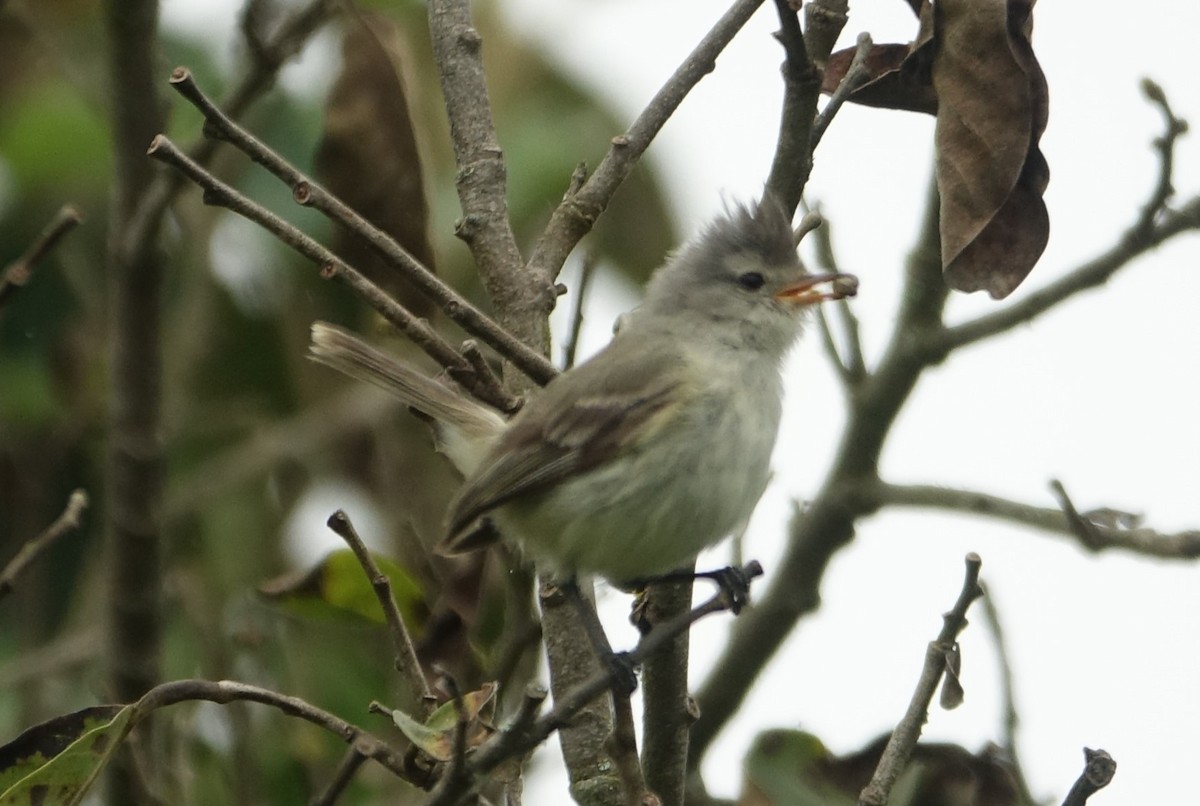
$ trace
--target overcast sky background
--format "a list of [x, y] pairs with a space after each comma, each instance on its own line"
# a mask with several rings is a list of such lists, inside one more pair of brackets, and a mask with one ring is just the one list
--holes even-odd
[[[928, 642], [960, 588], [964, 553], [975, 550], [1004, 622], [1016, 673], [1023, 759], [1035, 795], [1061, 799], [1082, 767], [1082, 746], [1107, 748], [1120, 765], [1113, 785], [1092, 800], [1097, 804], [1173, 803], [1194, 789], [1194, 754], [1200, 743], [1200, 570], [1189, 564], [1159, 562], [1111, 553], [1089, 557], [1066, 538], [974, 518], [905, 510], [865, 521], [853, 546], [838, 555], [825, 578], [821, 613], [801, 624], [710, 754], [705, 775], [714, 793], [732, 797], [739, 787], [741, 758], [754, 735], [763, 728], [800, 726], [817, 734], [836, 752], [850, 752], [894, 725], [906, 706]], [[1146, 514], [1147, 524], [1166, 532], [1200, 527], [1200, 319], [1200, 239], [1193, 233], [1139, 260], [1104, 288], [1081, 295], [1031, 325], [959, 354], [925, 378], [894, 429], [881, 465], [887, 480], [977, 489], [1042, 506], [1054, 506], [1046, 481], [1061, 478], [1081, 509], [1109, 506]], [[1200, 4], [1163, 0], [1040, 3], [1036, 10], [1034, 45], [1050, 85], [1050, 122], [1041, 145], [1051, 167], [1049, 246], [1015, 301], [1115, 243], [1149, 193], [1158, 169], [1150, 143], [1162, 130], [1161, 118], [1138, 91], [1141, 76], [1157, 79], [1181, 116], [1200, 124]], [[893, 316], [903, 263], [921, 213], [931, 162], [932, 120], [911, 114], [845, 107], [822, 142], [809, 191], [831, 221], [841, 266], [863, 280], [856, 306], [869, 362], [881, 353]], [[768, 170], [781, 92], [773, 10], [768, 2], [671, 120], [647, 155], [664, 173], [682, 232], [693, 233], [729, 199], [751, 199], [760, 192]], [[510, 0], [503, 4], [512, 26], [581, 81], [593, 87], [630, 121], [727, 6], [713, 0]], [[775, 458], [776, 480], [755, 517], [746, 550], [772, 573], [790, 501], [816, 492], [842, 422], [840, 393], [814, 338], [799, 347], [788, 369], [788, 414]], [[923, 735], [977, 749], [1001, 736], [1002, 712], [993, 646], [978, 613], [963, 638], [966, 703], [955, 712], [934, 712]], [[844, 45], [865, 29], [879, 42], [910, 40], [916, 26], [904, 2], [853, 3]], [[229, 43], [236, 4], [166, 1], [163, 21], [172, 26], [204, 25], [216, 42]], [[637, 301], [633, 291], [603, 283], [602, 303], [590, 313], [586, 348], [603, 345], [614, 315]], [[722, 645], [729, 620], [715, 617], [693, 632], [693, 676], [698, 683]], [[1184, 199], [1200, 192], [1200, 136], [1183, 137], [1177, 155], [1176, 186]], [[625, 597], [613, 593], [603, 600], [616, 645], [633, 643]], [[562, 774], [548, 771], [529, 784], [527, 803], [560, 803]], [[1003, 306], [981, 295], [955, 297], [948, 310], [954, 322]], [[318, 54], [287, 74], [284, 87], [311, 86], [329, 67]], [[722, 565], [720, 548], [700, 563]]]

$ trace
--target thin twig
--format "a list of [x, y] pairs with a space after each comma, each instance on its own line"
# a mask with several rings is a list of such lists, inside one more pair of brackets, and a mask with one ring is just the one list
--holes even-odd
[[54, 249], [64, 236], [82, 221], [82, 216], [72, 205], [64, 205], [58, 211], [55, 216], [19, 258], [9, 264], [0, 275], [0, 309], [30, 280], [34, 267], [44, 259]]
[[252, 685], [234, 681], [212, 681], [197, 679], [187, 679], [160, 684], [141, 697], [135, 705], [136, 713], [131, 722], [136, 723], [155, 710], [182, 702], [200, 700], [223, 704], [240, 701], [256, 702], [274, 707], [286, 714], [309, 722], [334, 735], [366, 757], [372, 759], [403, 779], [421, 785], [405, 764], [403, 758], [385, 741], [329, 712], [322, 710], [302, 699]]
[[[520, 756], [541, 744], [545, 739], [565, 725], [589, 702], [611, 689], [617, 677], [617, 671], [607, 664], [581, 685], [556, 700], [554, 708], [546, 715], [529, 723], [528, 719], [503, 729], [476, 750], [466, 765], [473, 781], [486, 774], [508, 759]], [[706, 602], [675, 619], [659, 625], [642, 637], [635, 649], [627, 653], [628, 661], [634, 665], [641, 663], [695, 623], [706, 616], [729, 609], [731, 601], [722, 593], [718, 593]], [[426, 806], [444, 806], [458, 802], [468, 791], [444, 781], [440, 783]], [[756, 562], [741, 568], [748, 578], [762, 572]]]
[[1175, 211], [1165, 205], [1173, 194], [1172, 178], [1174, 163], [1173, 156], [1177, 140], [1187, 129], [1185, 122], [1175, 117], [1160, 87], [1148, 81], [1143, 86], [1148, 97], [1163, 113], [1165, 120], [1164, 133], [1153, 142], [1159, 156], [1159, 165], [1155, 184], [1136, 221], [1122, 234], [1117, 243], [1104, 253], [1068, 272], [1057, 280], [998, 311], [947, 329], [940, 335], [937, 348], [944, 354], [956, 348], [991, 337], [1033, 320], [1075, 294], [1102, 284], [1140, 255], [1185, 231], [1200, 229], [1200, 195], [1193, 197]]
[[945, 670], [948, 653], [956, 643], [958, 634], [966, 627], [966, 612], [972, 602], [983, 593], [978, 583], [981, 561], [978, 555], [970, 552], [965, 559], [966, 569], [962, 588], [954, 607], [943, 616], [943, 626], [938, 636], [928, 647], [922, 672], [906, 713], [892, 733], [870, 782], [863, 790], [858, 799], [859, 806], [883, 806], [887, 803], [892, 787], [903, 771], [918, 740], [935, 692]]
[[1107, 786], [1115, 775], [1117, 764], [1109, 753], [1102, 749], [1094, 750], [1084, 747], [1085, 768], [1064, 800], [1062, 806], [1084, 806], [1092, 794]]
[[626, 132], [613, 138], [610, 149], [578, 192], [566, 198], [556, 209], [528, 261], [534, 272], [546, 277], [556, 277], [568, 256], [582, 237], [588, 233], [610, 202], [611, 198], [663, 126], [690, 91], [705, 75], [713, 70], [718, 56], [759, 7], [764, 0], [737, 0], [684, 60]]
[[19, 577], [30, 564], [65, 534], [80, 528], [82, 514], [89, 504], [89, 497], [84, 490], [78, 489], [71, 493], [65, 508], [56, 520], [42, 532], [25, 543], [14, 557], [8, 562], [0, 573], [0, 600], [12, 591]]
[[832, 121], [849, 96], [871, 78], [865, 62], [873, 44], [870, 35], [864, 32], [859, 34], [855, 52], [848, 70], [813, 124], [810, 143], [810, 148], [814, 153]]
[[357, 746], [351, 745], [345, 753], [333, 777], [325, 789], [310, 801], [310, 806], [333, 806], [349, 785], [355, 775], [368, 758]]
[[598, 265], [598, 260], [595, 254], [589, 251], [585, 254], [581, 263], [579, 276], [575, 289], [567, 339], [564, 345], [563, 365], [564, 369], [570, 369], [575, 365], [577, 351], [584, 319], [584, 306], [591, 280]]
[[1148, 200], [1143, 206], [1137, 228], [1144, 237], [1148, 237], [1152, 232], [1155, 220], [1174, 193], [1172, 181], [1174, 170], [1174, 153], [1177, 139], [1188, 131], [1188, 123], [1176, 116], [1161, 86], [1148, 78], [1143, 80], [1142, 87], [1144, 94], [1151, 103], [1158, 107], [1164, 118], [1164, 133], [1152, 143], [1159, 156], [1160, 168], [1157, 181]]
[[[291, 188], [297, 203], [315, 208], [362, 239], [384, 260], [439, 306], [446, 315], [470, 333], [485, 341], [535, 381], [543, 385], [558, 372], [548, 361], [494, 322], [425, 267], [387, 234], [378, 229], [235, 122], [204, 94], [186, 68], [178, 67], [171, 74], [170, 85], [205, 116], [205, 134], [229, 143], [261, 165]], [[190, 171], [188, 177], [208, 190]], [[269, 230], [278, 237], [280, 232]]]
[[[288, 16], [279, 25], [269, 41], [260, 40], [260, 46], [247, 49], [252, 56], [250, 65], [220, 105], [233, 120], [238, 118], [273, 85], [279, 69], [287, 61], [297, 54], [340, 4], [342, 0], [314, 0]], [[164, 214], [170, 209], [171, 202], [184, 185], [184, 176], [171, 172], [161, 172], [142, 196], [131, 219], [120, 248], [122, 254], [136, 255], [154, 243]], [[215, 155], [219, 142], [203, 138], [186, 150], [189, 157], [199, 165], [208, 165]]]
[[1003, 746], [1017, 784], [1020, 804], [1033, 804], [1037, 802], [1032, 795], [1021, 764], [1018, 748], [1017, 734], [1020, 720], [1015, 698], [1013, 668], [1010, 660], [998, 610], [988, 587], [981, 580], [979, 584], [983, 594], [981, 601], [986, 622], [992, 634], [994, 646], [997, 654], [1001, 685], [1002, 704], [1005, 716]]
[[[852, 387], [864, 383], [867, 373], [861, 338], [861, 328], [848, 298], [833, 302], [837, 313], [842, 344], [838, 352], [840, 367], [839, 373]], [[815, 255], [818, 265], [826, 272], [841, 273], [840, 263], [833, 248], [831, 226], [827, 219], [822, 218], [822, 225], [813, 231]], [[824, 320], [829, 304], [818, 307], [818, 312]], [[806, 213], [820, 214], [819, 208], [814, 207], [810, 212], [805, 205]]]
[[[929, 485], [900, 485], [877, 481], [866, 481], [854, 491], [868, 512], [889, 505], [936, 508], [985, 516], [1042, 529], [1051, 532], [1079, 537], [1079, 533], [1061, 508], [1038, 507], [980, 492]], [[1104, 523], [1077, 512], [1087, 525], [1088, 540], [1082, 542], [1089, 550], [1121, 549], [1147, 556], [1175, 559], [1192, 559], [1200, 557], [1200, 531], [1195, 530], [1166, 534], [1140, 526], [1127, 527], [1117, 523]]]
[[477, 398], [502, 409], [513, 404], [513, 398], [491, 382], [495, 378], [480, 378], [467, 360], [456, 351], [423, 320], [414, 316], [365, 276], [342, 261], [332, 252], [291, 224], [219, 180], [211, 173], [189, 158], [165, 136], [160, 135], [154, 139], [148, 152], [151, 157], [167, 164], [184, 174], [203, 190], [205, 203], [225, 208], [257, 224], [288, 246], [321, 267], [322, 277], [341, 280], [419, 347], [448, 370], [452, 376]]
[[384, 613], [395, 652], [395, 668], [401, 673], [413, 694], [420, 698], [422, 710], [426, 716], [431, 712], [436, 700], [418, 660], [411, 638], [401, 616], [393, 594], [390, 580], [381, 570], [355, 529], [347, 514], [342, 510], [337, 510], [327, 519], [327, 526], [344, 540], [352, 550], [366, 574]]

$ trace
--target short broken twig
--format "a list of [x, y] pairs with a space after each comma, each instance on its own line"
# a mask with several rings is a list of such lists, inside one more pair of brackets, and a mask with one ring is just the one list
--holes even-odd
[[387, 575], [382, 572], [355, 529], [347, 514], [342, 510], [337, 510], [327, 520], [328, 527], [342, 538], [352, 550], [367, 576], [384, 613], [395, 652], [395, 667], [404, 677], [413, 695], [421, 699], [423, 713], [428, 716], [436, 699], [421, 668], [410, 636], [401, 616]]
[[858, 802], [859, 806], [884, 806], [887, 802], [893, 786], [903, 771], [918, 740], [935, 692], [946, 668], [948, 655], [956, 644], [958, 634], [966, 627], [966, 612], [972, 602], [983, 593], [979, 585], [980, 557], [972, 552], [965, 557], [966, 570], [962, 588], [954, 607], [943, 616], [943, 626], [937, 638], [929, 644], [922, 672], [906, 713], [892, 733], [870, 782], [861, 792]]
[[64, 535], [79, 528], [81, 524], [81, 515], [90, 502], [87, 493], [80, 488], [72, 492], [63, 513], [48, 527], [41, 533], [24, 544], [18, 552], [0, 572], [0, 599], [10, 593], [19, 577], [33, 561]]
[[0, 275], [0, 308], [8, 301], [23, 287], [27, 284], [32, 275], [33, 268], [40, 262], [54, 249], [64, 236], [83, 220], [80, 214], [72, 205], [63, 205], [51, 221], [18, 259], [9, 264]]
[[1085, 768], [1064, 800], [1062, 806], [1084, 806], [1092, 794], [1107, 786], [1115, 775], [1117, 764], [1109, 753], [1102, 749], [1093, 750], [1089, 748], [1084, 748], [1085, 762]]

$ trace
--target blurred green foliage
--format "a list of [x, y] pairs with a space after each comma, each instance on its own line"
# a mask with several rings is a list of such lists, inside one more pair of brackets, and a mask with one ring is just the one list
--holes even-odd
[[[260, 583], [292, 570], [286, 531], [298, 505], [326, 482], [350, 483], [370, 500], [379, 534], [363, 535], [390, 546], [407, 609], [428, 621], [420, 652], [461, 675], [463, 687], [475, 687], [500, 670], [516, 692], [532, 668], [519, 636], [532, 606], [504, 593], [505, 560], [438, 563], [421, 548], [435, 537], [455, 477], [431, 451], [423, 426], [304, 359], [310, 322], [327, 318], [385, 338], [367, 307], [282, 246], [229, 223], [227, 214], [203, 206], [197, 189], [181, 190], [159, 238], [168, 262], [162, 339], [167, 490], [164, 516], [165, 676], [234, 678], [294, 694], [400, 742], [398, 730], [366, 711], [371, 699], [413, 711], [413, 696], [397, 679], [386, 633], [381, 627], [297, 616], [257, 595]], [[38, 721], [108, 701], [103, 645], [107, 581], [104, 545], [108, 369], [109, 272], [105, 261], [112, 165], [104, 30], [98, 2], [0, 4], [0, 247], [0, 265], [20, 255], [62, 203], [72, 202], [86, 217], [0, 313], [0, 564], [59, 514], [71, 490], [83, 486], [93, 499], [82, 526], [31, 567], [0, 606], [0, 744]], [[505, 65], [491, 76], [498, 130], [509, 161], [511, 211], [522, 248], [528, 250], [581, 160], [594, 165], [626, 125], [507, 30], [487, 4], [476, 7], [488, 63]], [[175, 706], [163, 715], [172, 767], [162, 775], [175, 803], [298, 803], [326, 786], [344, 750], [337, 740], [261, 705]], [[421, 2], [372, 2], [395, 20], [406, 41], [404, 62], [431, 213], [431, 238], [439, 273], [480, 298], [467, 251], [451, 234], [458, 212], [452, 159]], [[642, 167], [587, 244], [609, 269], [642, 278], [675, 240], [654, 173]], [[186, 63], [207, 93], [220, 100], [246, 68], [243, 45], [226, 41], [216, 52], [198, 32], [163, 32], [159, 49], [170, 136], [183, 145], [200, 137], [199, 116], [166, 88], [170, 66]], [[273, 89], [245, 117], [247, 128], [307, 172], [321, 137], [324, 99]], [[328, 244], [334, 231], [321, 217], [292, 203], [289, 190], [227, 148], [212, 165], [215, 173]], [[408, 788], [389, 775], [365, 769], [347, 796], [347, 803], [403, 802]], [[323, 517], [298, 529], [323, 534]]]

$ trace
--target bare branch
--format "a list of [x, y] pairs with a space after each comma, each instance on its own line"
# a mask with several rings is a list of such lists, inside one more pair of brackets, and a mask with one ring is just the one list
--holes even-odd
[[294, 226], [224, 183], [185, 155], [166, 136], [158, 135], [154, 140], [148, 153], [151, 157], [167, 164], [184, 174], [203, 190], [205, 203], [225, 208], [257, 224], [288, 246], [321, 267], [322, 277], [341, 280], [420, 348], [446, 368], [454, 378], [479, 399], [504, 410], [513, 405], [513, 398], [487, 379], [479, 377], [468, 360], [455, 351], [427, 322], [414, 316], [361, 273], [343, 262], [329, 250]]
[[1161, 89], [1148, 80], [1144, 85], [1147, 96], [1162, 110], [1165, 120], [1165, 131], [1153, 144], [1159, 153], [1159, 169], [1156, 182], [1138, 218], [1110, 249], [1021, 300], [993, 313], [945, 330], [938, 340], [938, 347], [943, 353], [996, 335], [1028, 322], [1076, 294], [1104, 283], [1139, 256], [1181, 233], [1191, 230], [1200, 230], [1200, 196], [1193, 197], [1175, 211], [1166, 206], [1173, 193], [1172, 178], [1176, 140], [1187, 130], [1186, 123], [1175, 117]]
[[938, 636], [928, 647], [922, 672], [906, 713], [890, 737], [870, 783], [863, 790], [858, 799], [859, 806], [883, 806], [887, 803], [892, 787], [904, 769], [917, 742], [935, 692], [946, 668], [947, 655], [956, 643], [958, 634], [966, 627], [966, 612], [972, 602], [983, 593], [978, 583], [981, 561], [978, 555], [970, 552], [966, 557], [966, 569], [963, 586], [956, 602], [951, 611], [945, 614], [943, 626]]
[[4, 567], [0, 574], [0, 600], [12, 591], [19, 577], [32, 562], [64, 535], [80, 528], [82, 515], [89, 503], [89, 497], [83, 489], [77, 489], [71, 494], [64, 510], [55, 521], [42, 532], [24, 544], [13, 558]]
[[332, 779], [325, 789], [310, 801], [310, 806], [333, 806], [349, 785], [355, 775], [368, 758], [358, 747], [352, 744], [345, 753]]
[[[861, 329], [849, 301], [843, 298], [833, 303], [837, 313], [841, 345], [829, 320], [829, 304], [819, 306], [817, 310], [827, 354], [833, 361], [839, 377], [847, 387], [854, 387], [862, 383], [867, 373], [861, 340]], [[815, 252], [817, 261], [823, 270], [833, 273], [843, 273], [833, 249], [830, 223], [822, 217], [822, 225], [813, 230]], [[817, 207], [804, 215], [821, 215]]]
[[606, 746], [615, 766], [624, 788], [626, 806], [649, 806], [647, 799], [650, 795], [638, 754], [636, 731], [631, 701], [631, 694], [613, 689], [612, 698], [614, 713], [614, 729]]
[[54, 249], [64, 236], [83, 220], [80, 214], [72, 205], [63, 205], [55, 216], [20, 257], [8, 265], [0, 275], [0, 309], [31, 279], [33, 268], [44, 259]]
[[820, 73], [810, 60], [795, 5], [789, 0], [774, 0], [781, 27], [776, 36], [785, 50], [785, 61], [781, 68], [784, 81], [784, 96], [781, 109], [780, 124], [772, 165], [766, 185], [767, 191], [779, 201], [790, 216], [795, 212], [812, 169], [811, 133], [820, 91]]
[[[289, 186], [297, 203], [314, 208], [360, 237], [387, 262], [438, 305], [446, 315], [470, 333], [485, 341], [538, 383], [544, 384], [558, 372], [548, 361], [494, 322], [425, 267], [388, 235], [375, 227], [223, 113], [200, 89], [189, 71], [181, 66], [172, 72], [171, 85], [206, 117], [205, 134], [230, 143]], [[195, 170], [187, 172], [188, 177], [209, 192], [215, 177], [203, 183]], [[278, 229], [267, 229], [294, 249], [296, 244], [282, 238]], [[152, 145], [150, 154], [157, 157], [155, 145], [167, 139], [160, 136]], [[170, 164], [180, 169], [183, 160], [177, 159]], [[316, 261], [327, 266], [334, 261]]]
[[998, 610], [987, 586], [981, 580], [979, 584], [984, 594], [981, 598], [985, 619], [992, 634], [994, 646], [997, 654], [1001, 683], [1001, 691], [1004, 713], [1004, 731], [1003, 748], [1007, 756], [1017, 785], [1020, 803], [1031, 804], [1037, 803], [1030, 791], [1022, 766], [1018, 749], [1017, 733], [1020, 720], [1015, 698], [1013, 680], [1014, 676]]
[[1065, 799], [1062, 806], [1084, 806], [1092, 794], [1107, 786], [1115, 775], [1117, 765], [1111, 755], [1102, 749], [1093, 750], [1089, 748], [1084, 748], [1085, 762], [1085, 768]]
[[555, 211], [528, 261], [534, 272], [548, 278], [557, 276], [567, 257], [582, 237], [587, 234], [608, 205], [616, 190], [628, 175], [659, 131], [693, 87], [714, 68], [717, 57], [758, 8], [764, 0], [736, 0], [733, 4], [680, 65], [626, 132], [613, 138], [611, 147], [594, 172], [576, 193], [565, 198]]
[[[857, 491], [863, 496], [862, 504], [872, 510], [889, 505], [925, 507], [963, 512], [991, 517], [1056, 533], [1076, 536], [1085, 547], [1093, 551], [1108, 549], [1122, 549], [1142, 555], [1172, 559], [1194, 559], [1200, 556], [1200, 531], [1191, 530], [1172, 534], [1164, 534], [1147, 528], [1117, 523], [1107, 523], [1077, 513], [1074, 527], [1071, 518], [1061, 509], [1032, 506], [985, 493], [928, 485], [898, 485], [881, 482], [865, 482]], [[1079, 522], [1086, 523], [1087, 539], [1080, 537]]]
[[[688, 666], [690, 650], [690, 634], [686, 630], [647, 661], [642, 672], [643, 698], [643, 739], [642, 764], [648, 786], [661, 800], [662, 806], [683, 806], [685, 797], [689, 735], [695, 716], [688, 689]], [[693, 579], [652, 585], [645, 591], [641, 609], [642, 620], [650, 626], [651, 633], [662, 625], [687, 614], [692, 601]]]
[[[259, 38], [259, 46], [249, 48], [253, 58], [250, 66], [221, 105], [232, 119], [238, 119], [252, 103], [273, 86], [278, 71], [283, 64], [297, 54], [340, 4], [340, 0], [314, 0], [284, 19], [269, 39]], [[152, 185], [143, 193], [126, 229], [119, 249], [122, 254], [135, 255], [151, 246], [155, 240], [162, 217], [170, 207], [171, 202], [183, 186], [183, 177], [176, 173], [164, 172], [157, 175]], [[208, 165], [217, 151], [218, 142], [203, 138], [186, 150], [192, 160], [201, 165]]]
[[327, 521], [327, 526], [344, 540], [354, 553], [368, 578], [385, 616], [395, 652], [395, 666], [404, 678], [414, 696], [420, 697], [422, 710], [427, 716], [436, 700], [418, 660], [413, 643], [401, 616], [393, 594], [389, 578], [381, 570], [357, 533], [347, 514], [341, 509], [331, 515]]
[[848, 0], [811, 0], [805, 4], [805, 40], [809, 56], [817, 66], [823, 70], [832, 51], [848, 20]]
[[393, 750], [389, 744], [366, 731], [297, 697], [289, 696], [267, 689], [234, 681], [215, 681], [189, 679], [163, 683], [153, 688], [137, 701], [133, 722], [138, 722], [154, 710], [183, 702], [201, 700], [224, 705], [239, 701], [258, 702], [275, 708], [290, 716], [297, 717], [320, 727], [353, 747], [364, 756], [373, 760], [403, 779], [420, 785], [422, 780], [409, 770], [402, 757]]
[[[524, 710], [525, 718], [503, 729], [476, 750], [467, 765], [475, 781], [509, 759], [522, 755], [540, 744], [555, 731], [568, 724], [585, 705], [611, 689], [617, 677], [617, 671], [610, 665], [591, 675], [585, 683], [556, 699], [555, 706], [550, 713], [534, 721], [529, 721], [530, 707]], [[697, 621], [706, 616], [729, 609], [731, 602], [722, 591], [701, 605], [657, 627], [642, 637], [635, 649], [626, 654], [632, 664], [641, 663], [668, 644]], [[466, 790], [440, 782], [427, 806], [445, 806], [456, 803], [466, 794]], [[757, 562], [740, 569], [749, 578], [754, 575]]]
[[[472, 24], [469, 0], [430, 0], [427, 11], [434, 56], [439, 71], [458, 171], [456, 181], [463, 216], [456, 226], [456, 234], [470, 246], [486, 290], [503, 317], [501, 321], [539, 354], [547, 352], [546, 335], [534, 322], [543, 319], [553, 308], [552, 278], [535, 276], [524, 268], [509, 219], [506, 195], [506, 168], [496, 134], [483, 66], [481, 36]], [[507, 317], [506, 312], [524, 311], [534, 306], [543, 310], [541, 317]], [[542, 384], [546, 380], [524, 370]]]
[[563, 365], [564, 369], [570, 369], [575, 365], [577, 350], [584, 318], [584, 306], [591, 280], [598, 265], [598, 261], [594, 252], [585, 254], [581, 265], [579, 278], [575, 290], [568, 334], [564, 347]]

